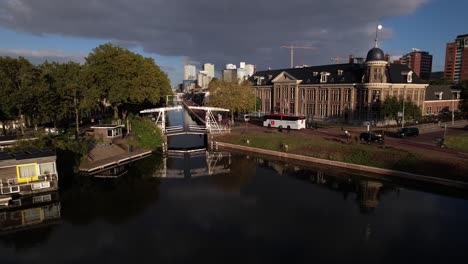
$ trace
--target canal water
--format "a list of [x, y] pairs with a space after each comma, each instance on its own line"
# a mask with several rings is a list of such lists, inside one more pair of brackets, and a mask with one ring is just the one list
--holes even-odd
[[413, 263], [465, 263], [468, 256], [468, 195], [461, 191], [374, 178], [328, 168], [302, 165], [237, 153], [200, 151], [191, 153], [171, 153], [165, 157], [156, 154], [120, 168], [116, 173], [116, 178], [99, 179], [60, 172], [62, 185], [59, 194], [28, 203], [18, 209], [0, 213], [0, 263], [216, 263]]

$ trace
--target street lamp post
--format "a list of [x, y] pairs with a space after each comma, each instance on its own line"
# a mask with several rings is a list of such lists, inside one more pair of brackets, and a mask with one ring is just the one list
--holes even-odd
[[452, 93], [452, 126], [454, 126], [454, 107], [455, 95], [456, 94]]
[[404, 128], [405, 116], [405, 105], [406, 89], [406, 84], [404, 87], [403, 97], [403, 101], [402, 116], [402, 128]]

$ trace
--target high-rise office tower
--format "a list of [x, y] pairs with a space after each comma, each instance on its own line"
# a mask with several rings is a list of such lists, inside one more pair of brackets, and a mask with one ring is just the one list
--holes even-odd
[[188, 65], [184, 65], [184, 80], [197, 80], [196, 69], [195, 65], [186, 64]]
[[432, 71], [432, 55], [425, 51], [421, 51], [417, 49], [414, 48], [412, 52], [404, 55], [403, 56], [399, 61], [403, 64], [407, 64], [412, 70], [415, 73], [422, 79], [426, 80], [430, 79], [430, 75]]
[[468, 33], [463, 35], [458, 35], [454, 42], [447, 43], [446, 48], [446, 54], [444, 72], [444, 77], [451, 79], [455, 82], [459, 82], [468, 79]]
[[203, 66], [203, 71], [205, 71], [207, 75], [209, 80], [210, 80], [215, 77], [214, 70], [214, 64], [210, 63], [205, 63]]

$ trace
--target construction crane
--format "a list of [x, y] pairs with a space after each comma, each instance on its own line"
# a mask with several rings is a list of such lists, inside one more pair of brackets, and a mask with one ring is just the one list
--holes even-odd
[[281, 48], [289, 48], [290, 50], [290, 58], [291, 68], [295, 67], [294, 66], [293, 60], [294, 54], [294, 49], [315, 49], [315, 47], [307, 46], [298, 46], [291, 45], [287, 46], [281, 46]]
[[349, 59], [345, 58], [335, 57], [336, 58], [331, 58], [331, 61], [333, 61], [338, 64], [341, 62], [339, 61], [345, 61]]

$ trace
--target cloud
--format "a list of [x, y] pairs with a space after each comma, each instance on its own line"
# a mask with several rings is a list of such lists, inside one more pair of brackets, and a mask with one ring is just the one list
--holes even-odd
[[17, 49], [0, 49], [0, 56], [18, 57], [21, 56], [26, 58], [32, 62], [32, 63], [37, 64], [44, 62], [45, 60], [63, 62], [74, 61], [79, 63], [83, 63], [87, 54], [75, 52], [67, 52], [60, 50], [39, 50]]
[[[64, 1], [60, 0], [8, 0], [0, 2], [0, 26], [35, 34], [56, 34], [68, 36], [107, 39], [123, 45], [142, 47], [144, 51], [165, 56], [182, 56], [192, 61], [209, 62], [215, 63], [217, 70], [227, 63], [237, 63], [241, 61], [257, 64], [259, 69], [285, 67], [289, 66], [289, 50], [279, 48], [283, 45], [307, 45], [317, 47], [313, 50], [295, 50], [295, 64], [317, 64], [330, 63], [330, 57], [345, 56], [351, 53], [363, 56], [373, 43], [376, 25], [385, 18], [411, 14], [429, 0], [361, 0], [358, 4], [354, 1], [330, 0], [326, 1], [310, 0], [240, 0], [236, 1], [220, 0], [174, 0], [170, 1], [158, 0], [99, 0]], [[392, 34], [391, 29], [383, 28], [381, 39], [390, 38]]]

